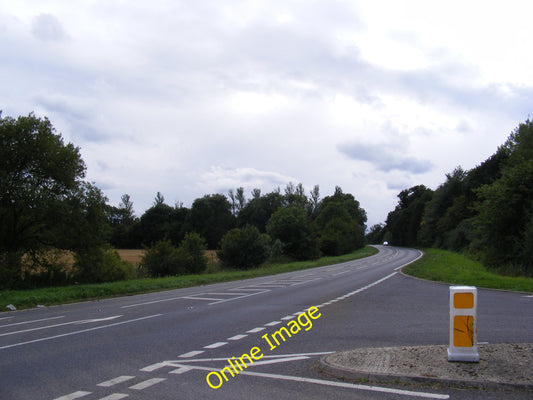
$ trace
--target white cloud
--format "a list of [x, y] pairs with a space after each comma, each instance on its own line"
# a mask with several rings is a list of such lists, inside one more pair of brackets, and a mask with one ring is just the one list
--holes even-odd
[[399, 190], [421, 183], [435, 188], [457, 164], [469, 169], [490, 156], [516, 126], [530, 114], [533, 95], [533, 58], [528, 50], [533, 28], [528, 19], [533, 5], [517, 0], [502, 2], [461, 1], [429, 2], [423, 0], [355, 2], [340, 1], [316, 2], [254, 0], [201, 2], [155, 0], [151, 3], [110, 0], [65, 2], [58, 0], [21, 0], [4, 4], [0, 16], [0, 30], [3, 46], [0, 62], [1, 108], [4, 115], [14, 116], [31, 112], [48, 116], [59, 132], [79, 147], [88, 167], [88, 178], [101, 184], [112, 203], [117, 204], [122, 193], [130, 193], [138, 214], [150, 206], [157, 190], [171, 202], [180, 201], [191, 205], [194, 198], [240, 186], [261, 188], [265, 193], [292, 180], [309, 188], [318, 183], [323, 196], [331, 194], [336, 184], [355, 195], [368, 212], [369, 225], [383, 221], [396, 202]]

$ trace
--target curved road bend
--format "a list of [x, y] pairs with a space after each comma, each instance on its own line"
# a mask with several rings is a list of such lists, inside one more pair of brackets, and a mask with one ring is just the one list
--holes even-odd
[[[320, 374], [316, 368], [317, 361], [324, 353], [360, 347], [446, 344], [448, 339], [448, 286], [404, 277], [398, 269], [421, 256], [417, 250], [379, 246], [380, 253], [365, 259], [268, 277], [141, 295], [0, 314], [0, 400], [33, 399], [58, 400], [179, 399], [401, 399], [428, 398], [501, 399], [501, 393], [493, 392], [387, 386], [349, 385]], [[532, 298], [513, 293], [480, 290], [478, 340], [488, 342], [533, 342]], [[227, 364], [226, 359], [247, 354], [257, 346], [263, 356], [241, 372], [223, 382], [217, 390], [207, 385], [206, 376], [212, 372], [219, 373]], [[271, 350], [265, 339], [283, 327], [292, 327], [294, 331]], [[321, 316], [308, 325], [305, 317], [297, 316], [316, 305]], [[519, 399], [524, 393], [506, 393], [506, 398]], [[211, 384], [218, 385], [215, 374], [211, 374]], [[299, 332], [292, 321], [300, 321]]]

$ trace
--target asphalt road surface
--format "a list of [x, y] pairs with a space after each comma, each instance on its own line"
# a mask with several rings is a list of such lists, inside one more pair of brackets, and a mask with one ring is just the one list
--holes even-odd
[[[448, 344], [448, 286], [414, 279], [401, 275], [399, 269], [421, 256], [418, 250], [379, 246], [380, 254], [362, 260], [268, 277], [141, 295], [21, 311], [0, 313], [0, 400], [20, 400], [219, 399], [408, 399], [427, 398], [477, 399], [526, 399], [532, 393], [449, 389], [440, 387], [350, 384], [325, 375], [320, 371], [318, 361], [326, 353], [363, 347]], [[519, 293], [478, 290], [478, 341], [493, 343], [516, 342], [533, 342], [533, 298]], [[247, 368], [224, 370], [227, 380], [222, 379], [221, 370], [228, 365], [227, 359], [235, 361], [242, 357], [248, 362]], [[290, 332], [291, 336], [277, 337], [279, 345], [272, 336], [275, 331]], [[309, 315], [314, 305], [319, 309]]]

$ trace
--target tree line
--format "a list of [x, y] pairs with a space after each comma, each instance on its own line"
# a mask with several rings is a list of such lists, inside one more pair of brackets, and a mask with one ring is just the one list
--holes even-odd
[[373, 226], [367, 236], [368, 240], [372, 242], [388, 241], [391, 245], [433, 247], [468, 253], [483, 261], [487, 267], [507, 274], [533, 276], [533, 122], [528, 119], [514, 130], [494, 154], [473, 169], [466, 171], [459, 167], [445, 176], [447, 180], [434, 191], [421, 184], [401, 191], [398, 196], [399, 200], [395, 209], [388, 214], [386, 223]]
[[[143, 263], [151, 276], [160, 276], [202, 272], [206, 268], [205, 249], [216, 250], [224, 268], [253, 268], [271, 258], [310, 259], [325, 255], [337, 255], [363, 247], [367, 215], [354, 196], [337, 187], [332, 195], [321, 199], [318, 185], [307, 195], [302, 185], [290, 183], [284, 188], [265, 194], [254, 188], [249, 199], [241, 186], [224, 194], [209, 194], [196, 199], [188, 209], [181, 204], [169, 206], [161, 193], [157, 192], [152, 206], [139, 217], [135, 216], [131, 196], [124, 194], [118, 207], [109, 205], [107, 199], [96, 185], [85, 180], [86, 167], [80, 155], [79, 148], [70, 143], [66, 144], [47, 118], [38, 118], [33, 113], [16, 118], [0, 115], [0, 288], [16, 288], [82, 282], [99, 282], [123, 279], [134, 275], [131, 264], [122, 261], [113, 248], [147, 248]], [[74, 255], [73, 271], [67, 271], [63, 256], [65, 249]]]

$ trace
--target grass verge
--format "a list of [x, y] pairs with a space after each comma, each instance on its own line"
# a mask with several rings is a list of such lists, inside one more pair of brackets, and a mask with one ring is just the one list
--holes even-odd
[[209, 274], [191, 275], [151, 279], [142, 279], [96, 284], [88, 284], [15, 291], [0, 291], [0, 311], [6, 310], [6, 305], [11, 304], [20, 309], [34, 307], [38, 305], [44, 306], [67, 303], [85, 300], [99, 299], [124, 295], [129, 295], [166, 290], [189, 287], [277, 274], [339, 263], [366, 257], [376, 254], [378, 250], [370, 246], [366, 247], [349, 254], [335, 257], [324, 257], [317, 260], [294, 262], [282, 264], [272, 264], [260, 268], [244, 271], [235, 270], [231, 271], [225, 271]]
[[451, 284], [467, 285], [486, 288], [499, 289], [527, 292], [533, 292], [533, 278], [504, 276], [495, 273], [488, 270], [479, 262], [471, 259], [461, 254], [438, 249], [424, 249], [425, 256], [416, 262], [404, 268], [403, 272], [409, 275], [429, 280], [443, 282]]

